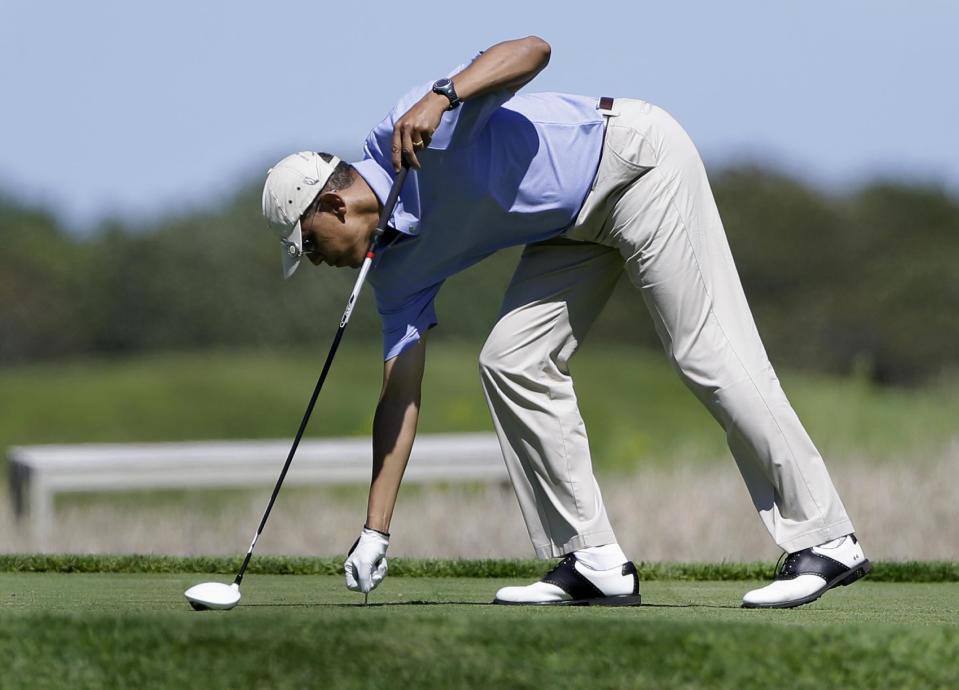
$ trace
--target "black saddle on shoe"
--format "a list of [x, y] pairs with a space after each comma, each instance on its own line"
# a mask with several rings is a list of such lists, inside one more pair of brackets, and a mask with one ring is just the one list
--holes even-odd
[[570, 553], [560, 563], [543, 577], [540, 581], [557, 586], [570, 596], [570, 600], [538, 602], [516, 602], [497, 599], [492, 603], [510, 605], [567, 605], [590, 606], [636, 606], [641, 604], [641, 596], [639, 592], [639, 576], [635, 566], [630, 560], [622, 566], [622, 576], [632, 575], [633, 581], [632, 593], [608, 596], [575, 568], [576, 557]]
[[[806, 596], [775, 602], [755, 603], [743, 602], [743, 608], [791, 608], [815, 601], [832, 588], [852, 584], [871, 572], [871, 562], [866, 558], [851, 565], [851, 566], [823, 554], [817, 553], [811, 547], [787, 555], [775, 576], [775, 580], [792, 580], [802, 575], [815, 575], [824, 580], [824, 586]], [[849, 535], [856, 542], [855, 535]]]

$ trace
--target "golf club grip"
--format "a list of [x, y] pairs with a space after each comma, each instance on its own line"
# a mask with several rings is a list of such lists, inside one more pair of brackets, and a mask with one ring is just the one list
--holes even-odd
[[384, 230], [388, 221], [392, 215], [401, 188], [409, 171], [409, 165], [405, 164], [394, 180], [381, 214], [378, 226], [374, 233], [361, 270], [348, 301], [322, 370], [314, 389], [286, 460], [272, 492], [270, 499], [242, 564], [233, 582], [239, 586], [251, 559], [257, 541], [264, 528], [299, 445], [331, 366], [332, 362], [349, 321], [349, 316], [358, 297], [371, 263], [371, 255], [376, 241]]
[[386, 201], [383, 206], [381, 214], [376, 228], [374, 232], [373, 243], [384, 233], [389, 220], [393, 213], [399, 194], [401, 188], [405, 181], [409, 171], [409, 164], [404, 161], [400, 170], [395, 177]]

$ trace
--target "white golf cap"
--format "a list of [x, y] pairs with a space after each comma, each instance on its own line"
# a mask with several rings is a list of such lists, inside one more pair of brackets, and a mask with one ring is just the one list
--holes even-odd
[[300, 218], [326, 183], [340, 161], [335, 155], [327, 162], [316, 152], [301, 152], [285, 157], [268, 171], [262, 195], [262, 210], [272, 229], [280, 238], [282, 245], [282, 268], [284, 278], [289, 278], [298, 267], [302, 253], [302, 237]]

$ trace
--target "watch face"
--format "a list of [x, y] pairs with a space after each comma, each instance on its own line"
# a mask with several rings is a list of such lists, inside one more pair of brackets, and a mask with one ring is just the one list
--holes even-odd
[[459, 106], [460, 101], [455, 92], [453, 82], [448, 78], [443, 78], [434, 82], [432, 89], [433, 92], [444, 96], [451, 102], [447, 110], [451, 110]]

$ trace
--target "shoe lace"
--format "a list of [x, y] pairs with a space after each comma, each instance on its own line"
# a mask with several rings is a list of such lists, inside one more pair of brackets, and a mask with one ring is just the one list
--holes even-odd
[[776, 567], [775, 579], [781, 579], [793, 570], [795, 561], [799, 558], [802, 552], [786, 553], [784, 552], [780, 557]]
[[784, 562], [786, 558], [789, 554], [787, 552], [783, 552], [780, 556], [778, 560], [775, 568], [774, 575], [777, 579], [782, 573], [782, 567], [784, 566]]

